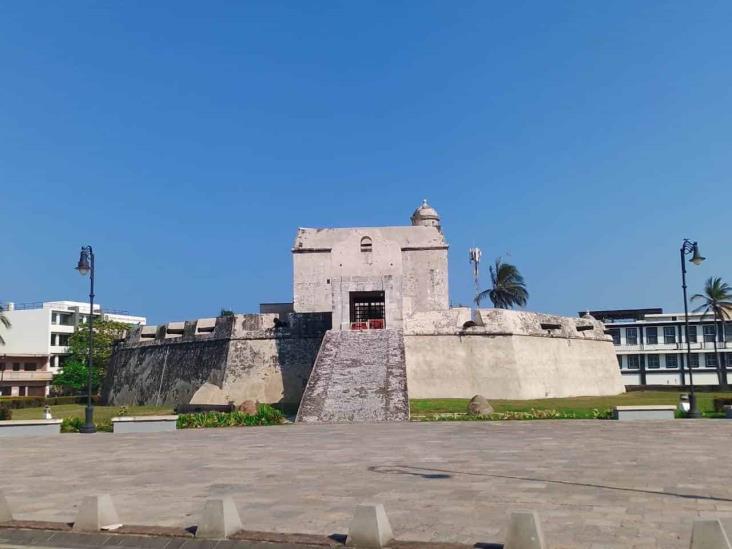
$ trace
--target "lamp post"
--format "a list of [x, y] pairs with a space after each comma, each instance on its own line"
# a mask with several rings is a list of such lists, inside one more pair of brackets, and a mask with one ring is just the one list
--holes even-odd
[[82, 246], [79, 261], [76, 270], [83, 276], [90, 274], [90, 308], [88, 320], [89, 329], [88, 336], [88, 359], [87, 363], [88, 371], [88, 385], [87, 406], [85, 410], [85, 423], [80, 429], [80, 433], [93, 433], [96, 431], [93, 419], [94, 411], [92, 400], [93, 362], [93, 331], [94, 277], [94, 254], [91, 246]]
[[680, 252], [682, 279], [682, 284], [684, 303], [685, 325], [685, 333], [687, 352], [686, 363], [689, 375], [690, 392], [688, 418], [700, 418], [702, 415], [697, 406], [696, 398], [693, 379], [693, 373], [690, 360], [691, 356], [691, 348], [689, 338], [689, 325], [685, 259], [686, 255], [693, 255], [689, 261], [695, 265], [699, 265], [706, 259], [699, 252], [698, 244], [696, 241], [692, 242], [688, 239], [684, 239]]

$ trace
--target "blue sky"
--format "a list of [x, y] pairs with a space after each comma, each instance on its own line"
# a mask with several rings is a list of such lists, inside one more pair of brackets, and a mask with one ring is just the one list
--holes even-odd
[[92, 243], [97, 253], [97, 299], [104, 305], [147, 315], [152, 323], [214, 315], [222, 307], [255, 313], [259, 302], [291, 300], [291, 247], [297, 226], [402, 225], [425, 196], [440, 213], [450, 246], [452, 303], [469, 303], [472, 290], [467, 248], [480, 245], [486, 263], [499, 254], [522, 269], [531, 294], [528, 309], [569, 314], [588, 308], [660, 306], [681, 309], [678, 248], [684, 236], [699, 240], [707, 263], [689, 270], [692, 293], [712, 274], [732, 279], [728, 206], [732, 198], [732, 4], [725, 2], [158, 2], [28, 2], [0, 2], [0, 229], [4, 238], [0, 264], [0, 300], [85, 299], [89, 286], [73, 270], [81, 244]]

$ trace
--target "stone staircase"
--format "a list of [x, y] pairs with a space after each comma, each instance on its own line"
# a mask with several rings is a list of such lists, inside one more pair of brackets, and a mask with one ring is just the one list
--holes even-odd
[[329, 423], [409, 421], [409, 410], [403, 332], [399, 330], [345, 331], [331, 329], [325, 335], [313, 368], [297, 414], [297, 421], [308, 423]]

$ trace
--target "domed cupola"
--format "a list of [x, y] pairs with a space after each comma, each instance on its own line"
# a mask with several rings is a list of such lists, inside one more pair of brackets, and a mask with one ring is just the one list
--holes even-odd
[[411, 217], [411, 222], [413, 226], [419, 226], [417, 225], [436, 227], [441, 232], [440, 217], [436, 210], [428, 204], [426, 199], [424, 199], [421, 205], [416, 209]]

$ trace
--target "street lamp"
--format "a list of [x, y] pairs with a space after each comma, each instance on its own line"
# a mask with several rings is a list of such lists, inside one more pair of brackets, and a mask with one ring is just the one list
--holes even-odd
[[91, 246], [82, 246], [80, 255], [76, 270], [83, 276], [90, 274], [90, 308], [88, 320], [89, 329], [88, 342], [88, 385], [87, 406], [85, 410], [85, 423], [80, 429], [80, 433], [93, 433], [96, 431], [93, 419], [94, 411], [92, 400], [93, 362], [93, 315], [94, 311], [93, 307], [94, 299], [94, 254]]
[[690, 392], [688, 418], [700, 418], [702, 415], [697, 406], [693, 380], [693, 373], [690, 360], [691, 356], [691, 348], [689, 338], [689, 325], [685, 259], [686, 255], [692, 255], [690, 262], [698, 266], [706, 259], [700, 255], [697, 241], [692, 242], [688, 239], [684, 239], [680, 252], [682, 279], [682, 285], [684, 302], [685, 320], [685, 333], [687, 352], [686, 363], [689, 375]]

